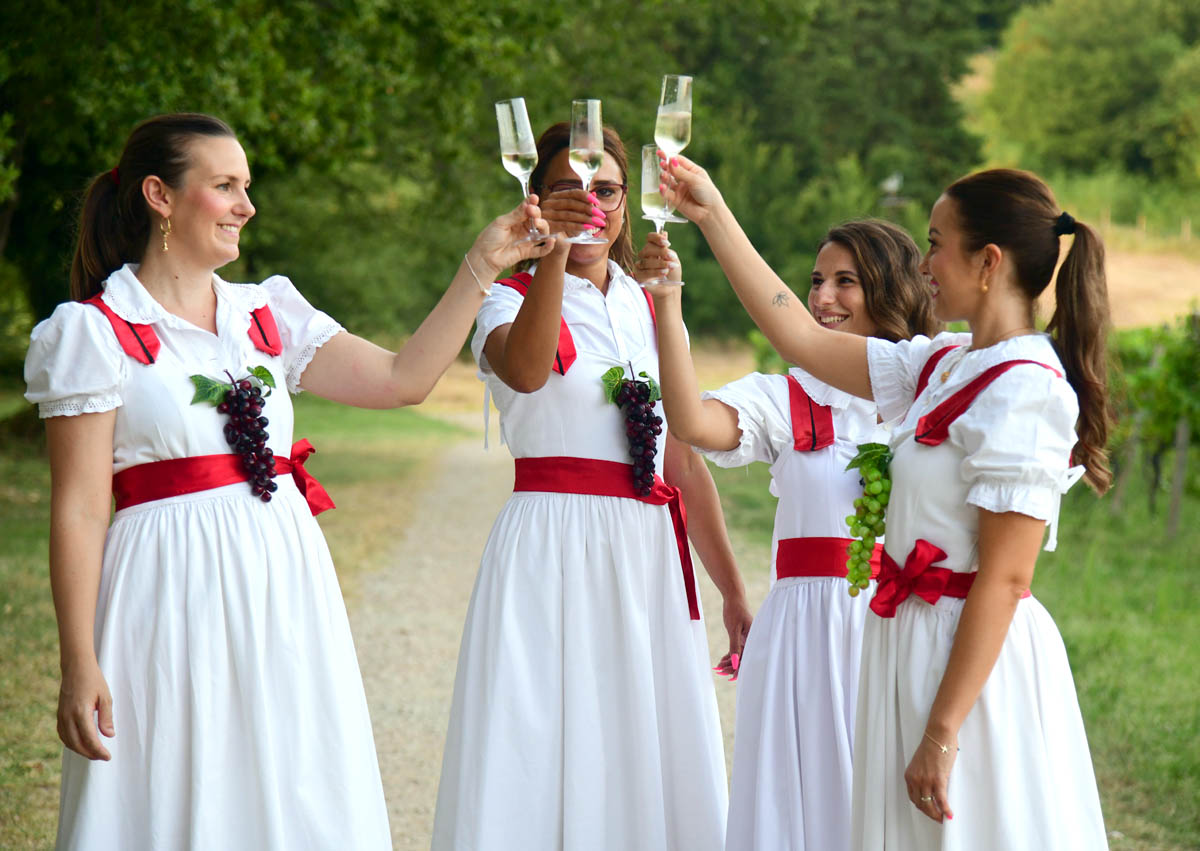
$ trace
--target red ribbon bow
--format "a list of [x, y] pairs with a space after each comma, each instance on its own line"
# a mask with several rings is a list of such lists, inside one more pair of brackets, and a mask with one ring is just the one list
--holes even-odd
[[328, 493], [315, 477], [304, 468], [304, 462], [316, 451], [308, 439], [301, 439], [293, 444], [290, 459], [277, 459], [277, 472], [282, 473], [290, 472], [299, 491], [305, 498], [313, 515], [318, 515], [322, 512], [336, 507]]
[[902, 570], [885, 549], [882, 555], [876, 593], [869, 606], [879, 617], [894, 618], [898, 606], [913, 593], [931, 604], [935, 603], [948, 591], [947, 586], [955, 574], [973, 578], [973, 574], [956, 574], [952, 570], [931, 566], [947, 557], [944, 551], [924, 539], [917, 539]]

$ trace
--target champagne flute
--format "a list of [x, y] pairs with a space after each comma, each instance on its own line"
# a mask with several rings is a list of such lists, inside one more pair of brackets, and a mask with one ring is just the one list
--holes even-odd
[[[641, 153], [641, 204], [645, 218], [655, 223], [655, 233], [664, 233], [665, 223], [676, 218], [672, 216], [673, 210], [659, 190], [661, 175], [658, 154], [659, 146], [655, 143], [643, 145]], [[683, 282], [669, 279], [660, 275], [654, 279], [642, 282], [642, 286], [682, 286]]]
[[[692, 116], [692, 77], [683, 75], [664, 75], [657, 115], [654, 136], [655, 142], [669, 159], [677, 155], [690, 143]], [[666, 221], [683, 223], [687, 220], [674, 215], [672, 210]]]
[[[529, 196], [529, 179], [538, 161], [536, 145], [523, 98], [519, 97], [496, 102], [495, 106], [499, 132], [502, 166], [521, 183], [524, 198]], [[548, 238], [531, 224], [527, 235], [515, 244]]]
[[[573, 100], [568, 158], [570, 168], [579, 176], [584, 192], [590, 192], [592, 180], [601, 166], [604, 152], [603, 129], [601, 117], [601, 101], [595, 99]], [[574, 244], [606, 244], [609, 240], [595, 236], [595, 228], [590, 228], [573, 237], [567, 238], [566, 242]]]

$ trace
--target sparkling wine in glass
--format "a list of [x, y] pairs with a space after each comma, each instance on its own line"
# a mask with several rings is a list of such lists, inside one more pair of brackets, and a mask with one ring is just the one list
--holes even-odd
[[[661, 175], [658, 154], [659, 147], [657, 143], [644, 145], [641, 152], [641, 202], [644, 218], [654, 222], [656, 233], [664, 233], [665, 222], [674, 220], [672, 208], [659, 190]], [[672, 280], [661, 276], [657, 278], [642, 282], [642, 286], [682, 286], [684, 282]]]
[[[664, 75], [656, 121], [654, 138], [658, 148], [662, 150], [668, 159], [677, 155], [690, 143], [692, 116], [692, 77], [683, 75]], [[666, 221], [683, 223], [687, 220], [671, 214]]]
[[[521, 183], [524, 198], [529, 196], [529, 178], [538, 162], [536, 145], [523, 98], [514, 98], [496, 102], [495, 106], [499, 132], [502, 166]], [[542, 234], [531, 225], [527, 235], [517, 243], [546, 239], [546, 235]]]
[[[573, 100], [569, 147], [569, 166], [579, 177], [584, 191], [590, 191], [593, 178], [600, 168], [604, 154], [603, 127], [601, 117], [601, 101], [595, 99]], [[586, 229], [578, 235], [565, 240], [570, 244], [606, 244], [609, 240], [595, 236], [595, 229]]]
[[680, 75], [664, 75], [655, 128], [654, 138], [658, 146], [669, 158], [677, 155], [685, 149], [690, 142], [692, 117], [692, 77]]

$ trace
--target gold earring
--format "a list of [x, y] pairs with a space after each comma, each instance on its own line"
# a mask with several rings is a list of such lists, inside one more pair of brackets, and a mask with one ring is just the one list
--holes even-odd
[[988, 289], [988, 285], [986, 281], [985, 280], [982, 284], [981, 289], [982, 293], [987, 293], [989, 288]]
[[169, 216], [160, 222], [160, 230], [163, 239], [162, 246], [162, 250], [164, 253], [168, 251], [168, 237], [173, 232]]

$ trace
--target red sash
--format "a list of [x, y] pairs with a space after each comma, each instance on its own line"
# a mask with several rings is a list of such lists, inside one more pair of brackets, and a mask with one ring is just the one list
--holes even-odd
[[[148, 365], [155, 363], [162, 344], [151, 324], [135, 324], [121, 318], [104, 302], [99, 293], [81, 302], [97, 307], [109, 321], [123, 350], [140, 363]], [[281, 339], [273, 315], [267, 305], [250, 312], [252, 319], [248, 333], [256, 348], [272, 356], [277, 356], [282, 353]]]
[[816, 404], [795, 377], [787, 375], [794, 447], [796, 451], [814, 452], [832, 445], [835, 440], [832, 412], [831, 407]]
[[[560, 318], [559, 342], [556, 351], [555, 362], [551, 370], [563, 376], [577, 358], [577, 351], [570, 331], [565, 318]], [[509, 278], [496, 281], [495, 283], [512, 288], [524, 297], [527, 293], [533, 277], [527, 272], [521, 272]], [[648, 291], [642, 289], [648, 304], [652, 320], [656, 324], [656, 316], [652, 298]]]
[[515, 458], [515, 473], [514, 492], [529, 491], [607, 496], [633, 499], [654, 505], [668, 506], [674, 529], [691, 620], [700, 620], [699, 605], [693, 567], [686, 532], [686, 512], [679, 489], [669, 485], [656, 475], [650, 495], [640, 496], [633, 489], [631, 465], [612, 461], [567, 457]]
[[[147, 502], [216, 488], [249, 480], [238, 455], [231, 454], [217, 454], [164, 460], [136, 465], [114, 474], [112, 484], [117, 510]], [[291, 473], [297, 487], [305, 498], [314, 516], [335, 506], [327, 492], [302, 464], [315, 450], [308, 440], [300, 440], [293, 445], [290, 459], [276, 456], [276, 472], [282, 474]]]
[[[880, 617], [893, 618], [899, 605], [913, 593], [932, 605], [944, 596], [965, 600], [975, 579], [976, 573], [961, 573], [932, 565], [948, 557], [944, 551], [924, 539], [918, 539], [901, 569], [885, 550], [882, 556], [876, 593], [869, 606]], [[1022, 595], [1022, 599], [1032, 595], [1028, 589]]]
[[[776, 557], [776, 574], [778, 579], [793, 577], [847, 577], [847, 548], [852, 540], [847, 538], [825, 537], [782, 538], [779, 542]], [[880, 560], [883, 549], [882, 545], [876, 544], [871, 559], [872, 579], [879, 573]]]

